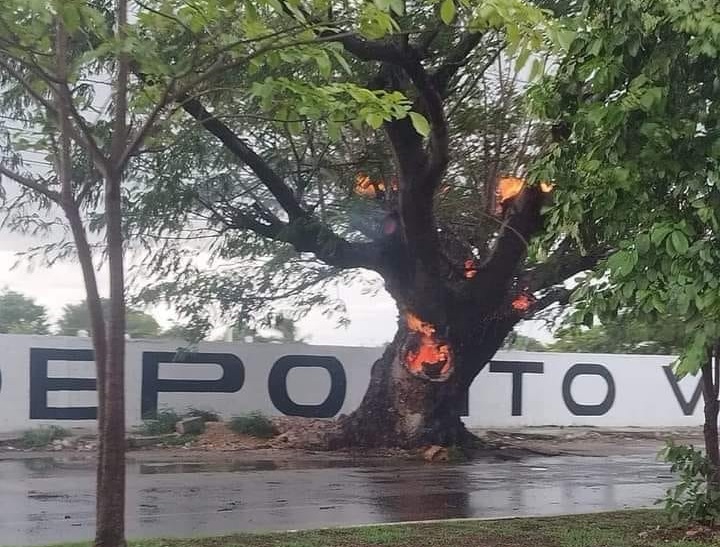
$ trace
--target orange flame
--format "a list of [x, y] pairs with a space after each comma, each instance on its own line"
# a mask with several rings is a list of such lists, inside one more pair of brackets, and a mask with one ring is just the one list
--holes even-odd
[[452, 353], [449, 345], [437, 338], [435, 326], [422, 320], [412, 313], [406, 312], [405, 317], [410, 334], [405, 349], [403, 359], [405, 365], [410, 373], [434, 381], [444, 381], [451, 374], [453, 364]]
[[475, 265], [475, 261], [472, 259], [468, 259], [464, 261], [465, 278], [470, 279], [477, 275], [478, 271]]
[[375, 198], [379, 192], [384, 192], [385, 188], [384, 184], [381, 182], [373, 182], [368, 175], [360, 173], [356, 178], [356, 183], [354, 189], [355, 193], [364, 197]]
[[496, 193], [498, 198], [498, 202], [501, 204], [517, 196], [522, 190], [525, 184], [525, 180], [517, 177], [501, 177], [498, 182]]
[[525, 293], [521, 293], [513, 300], [511, 304], [512, 308], [519, 312], [523, 312], [528, 311], [533, 303], [534, 299], [529, 295]]
[[[359, 173], [356, 177], [356, 181], [354, 189], [355, 193], [361, 196], [371, 198], [380, 198], [386, 192], [386, 183], [381, 179], [373, 181], [367, 174]], [[390, 181], [390, 188], [394, 191], [398, 191], [398, 186], [397, 179], [393, 177]]]
[[540, 182], [540, 188], [543, 193], [547, 193], [551, 192], [554, 188], [555, 186], [553, 183], [545, 181], [541, 181], [543, 182]]

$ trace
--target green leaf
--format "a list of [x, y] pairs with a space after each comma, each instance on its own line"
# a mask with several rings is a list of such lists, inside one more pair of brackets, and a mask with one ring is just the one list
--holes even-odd
[[409, 114], [413, 126], [418, 133], [424, 137], [427, 137], [430, 133], [431, 128], [429, 123], [427, 119], [422, 115], [416, 112], [411, 111]]
[[672, 229], [666, 226], [658, 226], [652, 230], [651, 235], [651, 240], [654, 245], [658, 246], [662, 243], [672, 230]]
[[515, 70], [519, 72], [523, 69], [529, 57], [531, 52], [529, 48], [524, 48], [519, 54], [517, 58], [515, 66]]
[[330, 59], [328, 55], [325, 51], [320, 51], [316, 58], [316, 63], [317, 61], [319, 71], [322, 76], [326, 78], [330, 77], [332, 66]]
[[639, 254], [643, 254], [647, 253], [650, 247], [650, 242], [651, 244], [650, 237], [645, 233], [641, 233], [643, 234], [638, 235], [636, 242], [637, 247]]
[[390, 5], [390, 9], [397, 15], [403, 15], [404, 13], [404, 4], [403, 0], [390, 0], [389, 5]]
[[557, 39], [559, 46], [563, 49], [567, 51], [569, 49], [576, 37], [576, 32], [571, 30], [560, 30], [557, 34]]
[[543, 63], [537, 58], [533, 60], [528, 78], [529, 81], [533, 81], [539, 76], [543, 73]]
[[440, 15], [441, 19], [446, 25], [450, 25], [453, 21], [455, 19], [456, 11], [454, 0], [443, 0], [440, 9]]
[[673, 231], [670, 237], [673, 246], [675, 250], [678, 254], [682, 255], [686, 253], [689, 247], [689, 243], [687, 238], [683, 232], [679, 231]]
[[382, 125], [384, 121], [382, 115], [375, 113], [370, 113], [365, 117], [367, 124], [374, 129], [379, 129]]

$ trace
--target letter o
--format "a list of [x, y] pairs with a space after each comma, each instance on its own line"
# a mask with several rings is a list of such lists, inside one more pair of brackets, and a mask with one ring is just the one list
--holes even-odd
[[[565, 375], [562, 386], [562, 395], [566, 406], [573, 415], [580, 416], [600, 416], [606, 414], [613, 405], [616, 393], [615, 382], [609, 370], [604, 365], [580, 363], [572, 366]], [[607, 387], [607, 392], [603, 401], [598, 404], [579, 404], [573, 398], [571, 392], [571, 387], [573, 382], [576, 377], [582, 375], [593, 375], [602, 377], [606, 381]]]
[[[296, 416], [318, 418], [329, 418], [335, 416], [340, 410], [345, 400], [347, 380], [344, 369], [340, 361], [334, 357], [330, 356], [287, 355], [278, 359], [273, 365], [268, 378], [268, 390], [270, 398], [277, 410], [288, 416]], [[290, 398], [287, 387], [287, 375], [294, 368], [324, 368], [329, 373], [331, 382], [330, 391], [323, 402], [317, 405], [298, 404]]]

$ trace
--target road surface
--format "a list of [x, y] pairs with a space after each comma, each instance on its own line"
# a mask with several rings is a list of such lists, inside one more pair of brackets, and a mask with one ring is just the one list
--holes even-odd
[[[377, 466], [356, 467], [327, 462], [305, 469], [277, 468], [271, 460], [198, 462], [138, 461], [128, 463], [127, 537], [215, 535], [240, 531], [284, 530], [440, 518], [526, 516], [581, 512], [650, 506], [673, 481], [667, 466], [656, 461], [654, 449], [637, 453], [599, 457], [577, 456], [532, 457], [519, 461], [478, 461], [456, 465], [413, 462], [390, 462]], [[48, 457], [0, 460], [0, 545], [32, 545], [89, 539], [93, 536], [94, 490], [94, 463], [72, 454]]]

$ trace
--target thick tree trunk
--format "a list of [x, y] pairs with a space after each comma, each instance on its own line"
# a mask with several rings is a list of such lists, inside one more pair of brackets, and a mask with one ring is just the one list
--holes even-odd
[[401, 348], [408, 333], [401, 329], [378, 361], [373, 365], [369, 387], [359, 408], [349, 416], [342, 420], [345, 443], [349, 446], [394, 446], [408, 448], [431, 444], [449, 445], [462, 444], [468, 435], [460, 418], [463, 397], [456, 377], [439, 383], [425, 381], [410, 374], [401, 361]]
[[718, 356], [716, 351], [712, 351], [707, 361], [701, 368], [701, 379], [703, 387], [704, 407], [704, 423], [703, 430], [706, 454], [714, 472], [710, 475], [708, 486], [714, 489], [720, 489], [720, 450], [718, 434], [718, 416], [720, 409], [720, 405], [718, 401], [718, 393], [720, 385]]
[[496, 352], [516, 321], [497, 322], [474, 337], [453, 337], [450, 344], [453, 352], [453, 372], [445, 381], [434, 381], [411, 374], [405, 362], [406, 356], [404, 350], [411, 334], [402, 319], [397, 334], [380, 359], [373, 365], [369, 387], [358, 409], [351, 414], [340, 419], [342, 433], [337, 445], [342, 446], [415, 448], [431, 445], [462, 446], [470, 443], [475, 439], [466, 429], [461, 419], [467, 400], [467, 390], [475, 377]]

